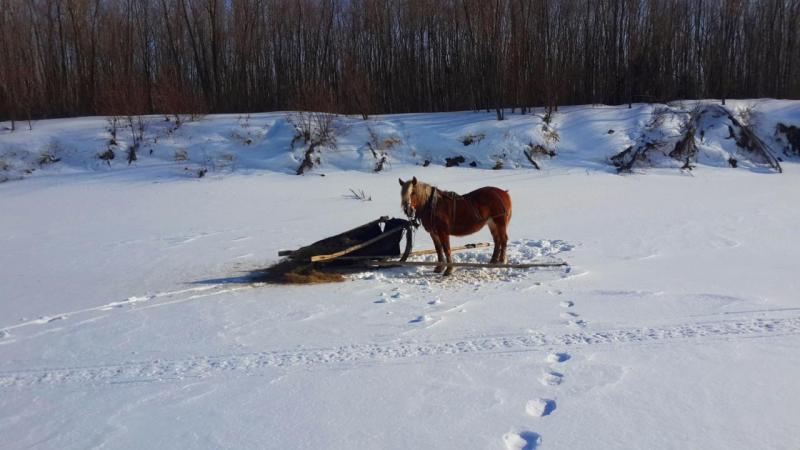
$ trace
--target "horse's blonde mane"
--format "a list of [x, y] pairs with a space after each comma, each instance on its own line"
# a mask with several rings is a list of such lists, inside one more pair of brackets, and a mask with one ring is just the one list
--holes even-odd
[[413, 186], [413, 194], [417, 197], [418, 203], [421, 207], [427, 206], [433, 194], [434, 187], [426, 183], [419, 181]]

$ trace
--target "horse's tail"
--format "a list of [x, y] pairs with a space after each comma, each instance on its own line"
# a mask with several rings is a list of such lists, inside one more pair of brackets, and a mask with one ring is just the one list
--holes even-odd
[[[510, 220], [512, 215], [512, 203], [511, 198], [509, 194], [509, 190], [499, 190], [503, 193], [498, 196], [503, 204], [505, 210], [505, 214], [507, 218], [506, 220], [507, 224]], [[507, 205], [504, 204], [507, 202]]]
[[508, 201], [507, 216], [507, 223], [510, 222], [512, 215], [512, 201], [510, 195], [508, 195], [509, 190], [505, 190]]

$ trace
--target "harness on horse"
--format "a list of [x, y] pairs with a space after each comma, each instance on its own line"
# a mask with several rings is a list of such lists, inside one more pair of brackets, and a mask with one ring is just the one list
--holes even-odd
[[450, 214], [451, 221], [455, 219], [456, 205], [460, 199], [469, 204], [477, 221], [483, 219], [474, 205], [461, 195], [452, 191], [444, 191], [434, 186], [431, 186], [432, 191], [428, 205], [428, 211], [430, 216], [429, 221], [433, 229], [435, 223], [434, 218], [435, 211], [437, 210], [439, 199], [442, 197], [452, 199]]

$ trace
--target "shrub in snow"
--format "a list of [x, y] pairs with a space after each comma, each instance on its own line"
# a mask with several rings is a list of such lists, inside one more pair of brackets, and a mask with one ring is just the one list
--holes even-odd
[[464, 157], [459, 155], [459, 156], [454, 157], [450, 158], [445, 158], [445, 165], [446, 167], [450, 167], [459, 166], [459, 164], [463, 163], [466, 161]]
[[188, 160], [188, 151], [184, 149], [179, 149], [181, 150], [176, 150], [174, 153], [174, 160], [177, 162], [183, 162]]
[[39, 155], [37, 162], [40, 166], [43, 166], [55, 163], [60, 161], [61, 159], [47, 152], [44, 152]]
[[388, 161], [388, 152], [403, 142], [398, 136], [394, 135], [387, 136], [385, 137], [380, 135], [372, 126], [368, 125], [367, 130], [370, 138], [367, 145], [376, 161], [374, 169], [374, 172], [381, 172]]
[[289, 122], [296, 128], [296, 134], [292, 142], [292, 148], [296, 142], [302, 140], [304, 145], [307, 145], [303, 155], [303, 159], [296, 172], [300, 176], [320, 163], [320, 158], [316, 153], [320, 148], [325, 147], [336, 148], [336, 129], [334, 125], [336, 115], [332, 113], [320, 112], [299, 112], [289, 116]]
[[470, 133], [462, 137], [460, 140], [464, 146], [468, 146], [474, 143], [478, 143], [482, 141], [486, 137], [485, 133]]
[[110, 163], [115, 157], [115, 152], [109, 147], [107, 150], [97, 155], [98, 159], [105, 161], [110, 167]]
[[350, 189], [350, 193], [351, 194], [345, 195], [345, 197], [358, 200], [365, 201], [372, 201], [372, 199], [371, 195], [366, 194], [364, 190], [358, 190]]
[[778, 123], [776, 127], [776, 135], [778, 135], [778, 141], [783, 143], [783, 139], [780, 138], [780, 134], [784, 136], [786, 143], [784, 146], [783, 151], [785, 155], [800, 155], [800, 128], [793, 125], [786, 125], [782, 123]]
[[556, 155], [555, 151], [545, 148], [542, 144], [537, 144], [529, 143], [526, 149], [523, 150], [523, 152], [526, 157], [537, 170], [540, 170], [540, 166], [536, 160], [535, 161], [535, 156], [547, 156], [551, 158]]
[[130, 146], [129, 147], [126, 153], [127, 153], [127, 159], [128, 165], [133, 164], [131, 163], [137, 160], [138, 160], [137, 152], [138, 148], [138, 143]]

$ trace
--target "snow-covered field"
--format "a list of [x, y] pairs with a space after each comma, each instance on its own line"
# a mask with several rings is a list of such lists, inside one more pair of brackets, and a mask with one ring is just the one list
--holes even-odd
[[[138, 160], [129, 168], [120, 149], [110, 165], [96, 159], [109, 140], [103, 117], [34, 122], [33, 131], [0, 132], [0, 155], [9, 181], [0, 185], [0, 448], [144, 448], [631, 449], [800, 449], [800, 278], [797, 274], [800, 165], [784, 156], [782, 175], [740, 155], [725, 131], [707, 127], [695, 171], [681, 171], [677, 162], [618, 176], [607, 159], [635, 142], [652, 118], [653, 106], [564, 108], [551, 122], [559, 140], [548, 139], [539, 117], [514, 115], [500, 123], [484, 112], [382, 116], [368, 122], [373, 133], [392, 141], [387, 168], [375, 174], [367, 124], [355, 118], [342, 119], [337, 151], [323, 150], [321, 166], [305, 176], [292, 175], [302, 151], [289, 152], [293, 132], [283, 114], [210, 116], [162, 135], [168, 125], [153, 117]], [[304, 286], [264, 285], [248, 281], [247, 274], [277, 261], [277, 250], [295, 248], [384, 215], [401, 216], [397, 178], [414, 177], [460, 193], [488, 184], [509, 189], [514, 203], [508, 256], [517, 261], [553, 256], [570, 262], [570, 268], [522, 271], [460, 270], [446, 280], [426, 270], [400, 269], [358, 273], [345, 283]], [[777, 150], [780, 144], [771, 133], [777, 122], [800, 124], [800, 102], [752, 101], [731, 106], [757, 104], [759, 134]], [[533, 170], [522, 152], [530, 142], [553, 146], [558, 156], [541, 158], [542, 171]], [[478, 167], [443, 168], [443, 159], [457, 154]], [[680, 125], [668, 118], [659, 127], [667, 140], [675, 139]], [[491, 242], [488, 230], [454, 242]], [[44, 151], [61, 161], [41, 167], [37, 161]], [[372, 201], [349, 199], [350, 189], [366, 191]], [[419, 232], [415, 249], [432, 248], [429, 237]], [[483, 260], [492, 250], [462, 254], [461, 258]], [[484, 137], [467, 147], [461, 141], [467, 134]], [[119, 131], [119, 148], [124, 149], [130, 132]], [[741, 161], [737, 169], [726, 167], [732, 154]], [[490, 170], [501, 159], [506, 170]]]

